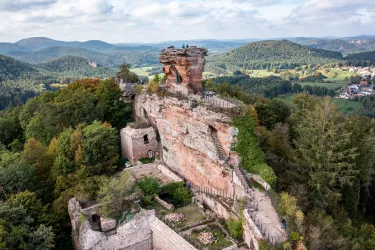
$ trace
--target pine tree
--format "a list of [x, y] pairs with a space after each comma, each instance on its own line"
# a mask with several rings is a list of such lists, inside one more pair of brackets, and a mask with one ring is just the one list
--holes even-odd
[[346, 186], [351, 186], [359, 171], [355, 169], [355, 165], [354, 161], [357, 155], [357, 148], [352, 148], [350, 142], [351, 132], [345, 130], [344, 125], [340, 120], [340, 115], [335, 105], [331, 103], [329, 98], [325, 98], [322, 102], [316, 104], [313, 110], [305, 110], [301, 118], [301, 122], [297, 125], [297, 139], [294, 141], [297, 149], [297, 171], [305, 180], [310, 190], [311, 197], [310, 198], [314, 205], [325, 207], [329, 205], [335, 205], [341, 198], [343, 188]]

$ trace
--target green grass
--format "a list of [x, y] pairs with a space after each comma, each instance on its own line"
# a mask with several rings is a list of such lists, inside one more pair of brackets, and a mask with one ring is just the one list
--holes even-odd
[[[221, 230], [217, 225], [211, 224], [204, 229], [199, 231], [193, 232], [193, 236], [197, 243], [198, 242], [202, 247], [202, 248], [207, 249], [205, 248], [212, 250], [220, 250], [227, 247], [231, 246], [232, 244], [225, 236], [223, 232]], [[204, 245], [199, 242], [198, 237], [198, 236], [200, 232], [211, 232], [214, 234], [216, 241], [216, 242], [211, 245], [207, 246]]]
[[[353, 114], [357, 112], [360, 108], [361, 104], [360, 102], [343, 99], [337, 99], [335, 98], [331, 100], [337, 105], [340, 112], [342, 112], [346, 114]], [[287, 103], [293, 105], [292, 98], [296, 95], [286, 95], [282, 96], [279, 96], [279, 98], [283, 100]]]
[[340, 112], [342, 112], [348, 114], [353, 114], [357, 112], [360, 108], [361, 104], [360, 102], [343, 99], [333, 99], [334, 103], [338, 106]]
[[266, 70], [248, 70], [249, 75], [252, 77], [262, 78], [270, 76], [278, 76], [281, 74], [277, 73], [269, 72]]
[[335, 89], [347, 86], [347, 83], [331, 83], [323, 82], [319, 83], [313, 82], [299, 82], [299, 84], [303, 87], [307, 85], [313, 86], [328, 87], [326, 88], [331, 89], [335, 90]]
[[357, 75], [355, 73], [351, 73], [347, 71], [344, 71], [340, 69], [328, 69], [330, 73], [331, 72], [336, 72], [337, 74], [337, 76], [333, 78], [331, 77], [329, 77], [329, 73], [325, 74], [322, 71], [323, 75], [324, 75], [328, 77], [325, 81], [339, 82], [344, 83], [348, 83], [348, 80], [345, 80], [345, 78], [349, 78], [348, 79], [352, 76], [353, 76]]
[[[153, 67], [145, 67], [135, 68], [131, 68], [130, 71], [135, 73], [140, 76], [143, 76], [148, 77], [149, 81], [154, 80], [152, 79], [156, 76], [154, 75], [150, 75], [150, 73], [146, 71], [151, 69], [155, 67], [157, 66], [155, 66]], [[165, 75], [162, 73], [158, 75], [161, 76], [159, 77], [163, 77]]]
[[197, 206], [192, 204], [175, 210], [174, 209], [173, 213], [183, 213], [187, 219], [182, 222], [182, 223], [177, 226], [180, 228], [181, 228], [189, 224], [190, 223], [194, 223], [205, 219], [206, 217], [203, 211]]

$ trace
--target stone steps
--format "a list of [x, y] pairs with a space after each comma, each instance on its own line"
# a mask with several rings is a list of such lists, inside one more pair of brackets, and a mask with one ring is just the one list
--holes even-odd
[[226, 160], [228, 157], [226, 153], [219, 140], [217, 133], [212, 131], [211, 133], [211, 137], [216, 147], [219, 159], [222, 160]]
[[245, 190], [247, 194], [249, 192], [248, 188], [249, 186], [243, 172], [239, 167], [234, 167], [234, 170], [236, 174], [240, 180], [243, 186], [247, 188]]

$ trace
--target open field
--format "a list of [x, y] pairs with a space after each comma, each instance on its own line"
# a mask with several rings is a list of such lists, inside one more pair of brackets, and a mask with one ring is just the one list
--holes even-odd
[[[152, 70], [150, 69], [158, 67], [160, 66], [152, 66], [150, 67], [145, 67], [135, 68], [131, 68], [130, 71], [135, 73], [140, 76], [148, 77], [149, 81], [153, 80], [154, 76], [156, 75], [152, 74], [149, 74], [151, 73], [146, 71], [148, 70]], [[160, 73], [159, 76], [162, 77], [165, 75], [162, 73]], [[161, 66], [160, 67], [161, 69]]]
[[[343, 99], [337, 99], [335, 98], [331, 100], [338, 106], [339, 111], [344, 113], [347, 114], [353, 114], [357, 112], [360, 108], [361, 104], [360, 102]], [[292, 105], [293, 105], [292, 98], [293, 100], [294, 95], [283, 95], [285, 96], [280, 96], [279, 98]]]
[[323, 82], [319, 83], [313, 82], [299, 82], [299, 84], [303, 87], [307, 85], [314, 86], [327, 87], [328, 89], [332, 89], [334, 90], [338, 88], [344, 87], [348, 85], [347, 83], [331, 83]]
[[273, 71], [268, 72], [268, 70], [248, 70], [249, 75], [252, 77], [261, 78], [271, 76], [279, 76], [280, 74], [272, 72]]
[[353, 114], [357, 112], [360, 109], [361, 103], [357, 101], [346, 100], [344, 99], [334, 99], [334, 103], [338, 106], [340, 112], [342, 112], [348, 114]]
[[[348, 83], [348, 80], [345, 80], [345, 78], [349, 78], [348, 79], [352, 76], [353, 76], [357, 75], [355, 73], [351, 73], [347, 71], [344, 71], [340, 69], [329, 69], [328, 68], [329, 72], [325, 74], [326, 73], [321, 73], [327, 77], [329, 77], [324, 81], [339, 82], [344, 82]], [[337, 75], [334, 77], [330, 77], [332, 73], [336, 73]]]

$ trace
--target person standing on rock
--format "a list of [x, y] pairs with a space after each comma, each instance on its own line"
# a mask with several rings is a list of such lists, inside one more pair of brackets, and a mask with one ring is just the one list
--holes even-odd
[[185, 49], [185, 44], [184, 45], [183, 43], [182, 48]]
[[189, 47], [188, 43], [186, 46], [186, 49], [190, 48]]

